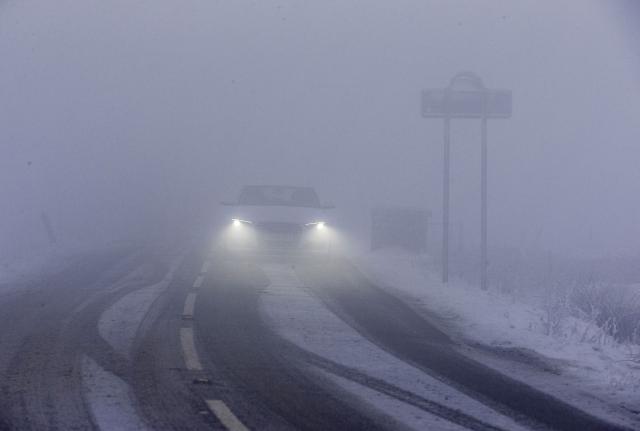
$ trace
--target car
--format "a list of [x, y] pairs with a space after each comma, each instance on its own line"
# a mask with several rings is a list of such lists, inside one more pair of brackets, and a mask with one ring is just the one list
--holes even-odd
[[223, 230], [223, 241], [226, 251], [235, 252], [270, 254], [330, 253], [334, 232], [329, 220], [328, 210], [335, 208], [330, 204], [322, 204], [314, 188], [310, 187], [279, 185], [247, 185], [242, 188], [236, 201], [221, 203], [231, 210], [227, 214], [227, 225]]

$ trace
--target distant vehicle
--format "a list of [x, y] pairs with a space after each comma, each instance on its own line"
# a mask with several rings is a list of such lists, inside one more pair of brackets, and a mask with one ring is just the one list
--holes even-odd
[[334, 208], [332, 204], [322, 204], [312, 187], [262, 185], [249, 185], [243, 187], [236, 202], [222, 202], [222, 204], [233, 208], [229, 214], [228, 227], [224, 233], [224, 240], [227, 251], [295, 252], [328, 252], [331, 247], [332, 230], [327, 218], [327, 210]]

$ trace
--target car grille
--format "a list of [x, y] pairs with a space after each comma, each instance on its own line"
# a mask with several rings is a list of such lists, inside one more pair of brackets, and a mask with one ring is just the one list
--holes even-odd
[[256, 225], [256, 228], [261, 232], [273, 234], [296, 235], [300, 234], [302, 231], [302, 227], [300, 224], [284, 222], [261, 222]]
[[276, 222], [264, 222], [256, 224], [256, 231], [258, 235], [258, 241], [260, 246], [265, 248], [276, 249], [286, 248], [289, 249], [298, 245], [302, 235], [302, 226], [296, 223]]

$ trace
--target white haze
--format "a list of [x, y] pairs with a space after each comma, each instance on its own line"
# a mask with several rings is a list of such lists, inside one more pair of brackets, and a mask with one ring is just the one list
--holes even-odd
[[[47, 245], [39, 214], [46, 210], [61, 240], [101, 242], [155, 234], [159, 230], [205, 225], [221, 199], [230, 199], [244, 183], [302, 184], [316, 186], [323, 200], [335, 203], [346, 227], [365, 233], [369, 209], [376, 204], [427, 206], [440, 218], [442, 177], [442, 123], [420, 118], [419, 93], [422, 88], [443, 87], [456, 72], [469, 69], [480, 75], [488, 87], [513, 89], [514, 118], [489, 123], [489, 230], [491, 246], [531, 247], [568, 253], [635, 253], [640, 232], [640, 149], [640, 61], [632, 33], [623, 24], [639, 24], [624, 13], [624, 3], [581, 1], [285, 1], [53, 0], [0, 2], [0, 255], [23, 256]], [[454, 121], [452, 160], [452, 222], [463, 221], [468, 242], [477, 242], [479, 221], [479, 123]]]

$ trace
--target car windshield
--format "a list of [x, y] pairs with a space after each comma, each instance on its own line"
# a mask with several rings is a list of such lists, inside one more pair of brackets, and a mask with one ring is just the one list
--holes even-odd
[[245, 186], [242, 190], [238, 199], [238, 203], [242, 205], [256, 205], [279, 206], [312, 207], [320, 207], [320, 202], [313, 188], [309, 187], [275, 186]]

